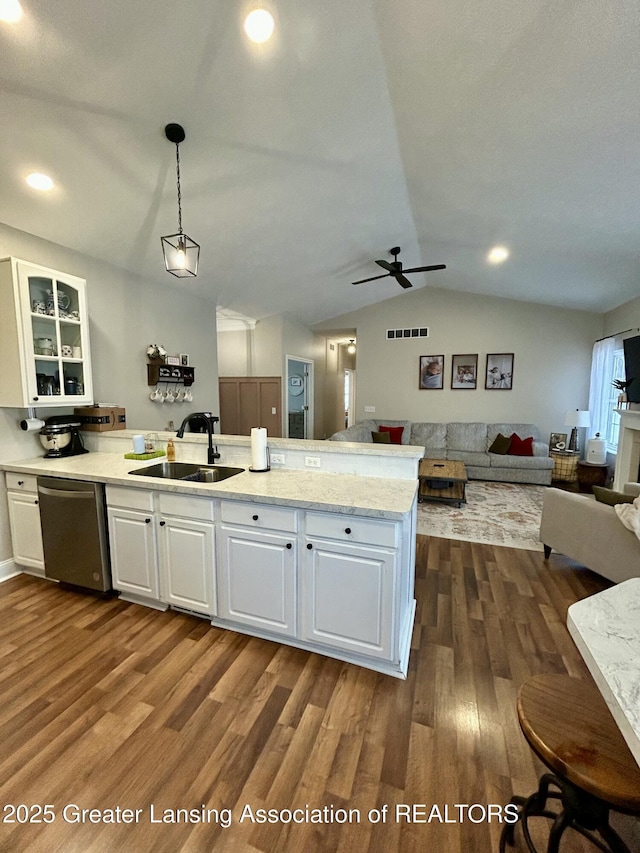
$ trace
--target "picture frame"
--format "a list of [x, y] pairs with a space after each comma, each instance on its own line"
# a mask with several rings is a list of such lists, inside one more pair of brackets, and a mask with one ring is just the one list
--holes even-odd
[[478, 354], [454, 354], [452, 357], [451, 380], [451, 389], [456, 390], [475, 390], [477, 387], [477, 376]]
[[189, 366], [189, 354], [180, 354], [179, 358], [181, 366]]
[[421, 355], [419, 358], [419, 390], [443, 390], [444, 361], [444, 354], [441, 355]]
[[549, 442], [549, 447], [550, 451], [567, 451], [567, 437], [568, 437], [566, 433], [559, 433], [551, 432]]
[[488, 353], [486, 358], [485, 390], [512, 390], [513, 384], [514, 353]]
[[171, 365], [180, 365], [180, 359], [176, 356], [167, 356], [165, 360], [165, 363]]

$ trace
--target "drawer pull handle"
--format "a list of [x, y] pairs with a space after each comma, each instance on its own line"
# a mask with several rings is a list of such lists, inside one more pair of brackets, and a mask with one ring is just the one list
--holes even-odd
[[36, 505], [40, 504], [39, 503], [38, 499], [35, 499], [34, 504]]
[[145, 523], [149, 524], [150, 522], [151, 524], [151, 519], [149, 518], [145, 518]]
[[292, 543], [287, 543], [286, 546], [286, 548], [290, 550], [292, 547]]
[[344, 532], [347, 534], [351, 534], [351, 528], [347, 527]]
[[18, 485], [20, 486], [24, 485], [24, 481], [22, 480], [18, 480]]
[[165, 526], [166, 522], [163, 520], [161, 521], [160, 522], [160, 526]]
[[312, 545], [310, 542], [309, 544], [306, 545], [308, 546], [306, 546], [308, 550], [311, 550], [313, 546]]
[[253, 520], [256, 521], [257, 521], [259, 517], [258, 514], [254, 514], [252, 517]]

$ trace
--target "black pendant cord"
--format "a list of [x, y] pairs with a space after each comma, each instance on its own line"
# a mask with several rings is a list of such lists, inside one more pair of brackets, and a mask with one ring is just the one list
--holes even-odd
[[178, 208], [178, 218], [179, 232], [182, 236], [183, 232], [182, 222], [181, 199], [181, 191], [180, 168], [179, 145], [180, 144], [176, 143], [176, 162], [177, 184]]

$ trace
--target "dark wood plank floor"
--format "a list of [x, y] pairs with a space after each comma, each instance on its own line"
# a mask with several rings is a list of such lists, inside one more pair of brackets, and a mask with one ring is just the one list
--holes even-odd
[[[451, 853], [497, 850], [500, 822], [479, 820], [489, 804], [505, 805], [513, 792], [525, 794], [534, 790], [540, 770], [520, 732], [515, 711], [516, 688], [532, 673], [557, 672], [588, 678], [584, 664], [565, 627], [567, 606], [610, 585], [603, 579], [555, 554], [547, 564], [540, 553], [418, 536], [416, 594], [418, 605], [408, 680], [402, 681], [298, 650], [210, 627], [207, 622], [175, 612], [161, 613], [115, 600], [101, 601], [25, 575], [0, 585], [0, 798], [4, 821], [11, 813], [4, 804], [52, 805], [53, 823], [0, 823], [0, 850], [74, 853], [212, 851], [343, 851], [347, 852], [440, 851]], [[335, 816], [334, 822], [253, 823], [258, 810], [307, 807]], [[163, 823], [180, 809], [213, 810], [206, 822]], [[141, 810], [136, 823], [105, 823], [116, 809]], [[90, 814], [77, 823], [74, 804], [81, 809], [113, 810], [94, 823]], [[429, 823], [395, 819], [415, 804], [420, 821], [437, 805]], [[479, 805], [460, 821], [456, 805]], [[577, 837], [563, 851], [589, 850]], [[225, 826], [226, 810], [231, 810], [231, 826]]]

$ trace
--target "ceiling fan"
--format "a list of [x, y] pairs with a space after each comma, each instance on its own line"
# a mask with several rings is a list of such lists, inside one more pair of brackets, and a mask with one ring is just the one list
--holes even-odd
[[417, 272], [445, 269], [446, 265], [442, 264], [419, 267], [403, 270], [402, 262], [398, 261], [397, 257], [401, 250], [399, 246], [389, 249], [390, 254], [394, 256], [394, 261], [390, 262], [383, 260], [375, 260], [377, 264], [387, 270], [385, 274], [351, 283], [355, 285], [371, 281], [389, 276], [393, 277], [400, 286], [406, 289], [412, 287], [411, 282], [404, 276], [407, 274]]

